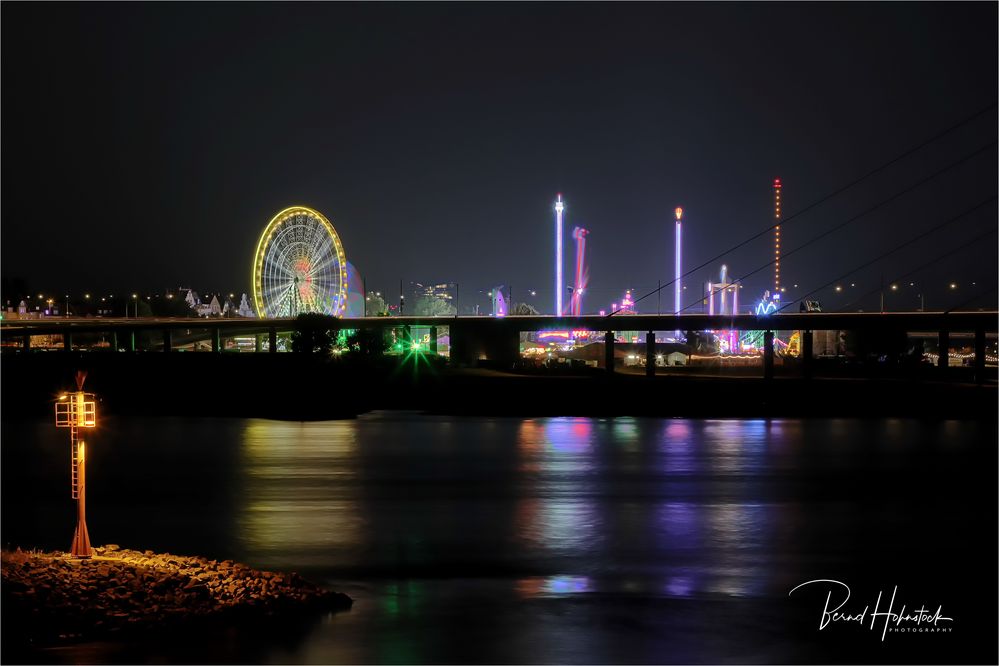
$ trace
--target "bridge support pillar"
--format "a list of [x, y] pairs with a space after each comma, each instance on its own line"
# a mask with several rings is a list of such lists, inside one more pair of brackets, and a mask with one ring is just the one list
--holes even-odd
[[438, 342], [437, 340], [438, 330], [436, 326], [431, 326], [429, 332], [429, 352], [435, 355], [438, 353]]
[[271, 327], [268, 331], [269, 353], [275, 353], [278, 351], [277, 344], [277, 331], [275, 327]]
[[613, 331], [607, 331], [604, 336], [605, 354], [605, 369], [608, 374], [615, 372], [614, 361], [614, 344], [615, 340]]
[[977, 384], [983, 384], [985, 377], [985, 354], [986, 342], [985, 331], [982, 327], [975, 330], [975, 339], [974, 348], [975, 356], [974, 360], [975, 380]]
[[938, 339], [938, 367], [947, 369], [949, 361], [949, 331], [940, 329]]
[[128, 331], [127, 346], [127, 351], [132, 352], [136, 352], [136, 334], [135, 329], [131, 329]]
[[646, 376], [653, 377], [656, 373], [656, 353], [655, 335], [654, 331], [648, 331], [646, 337], [646, 371], [645, 369]]
[[72, 351], [72, 333], [69, 331], [65, 331], [63, 335], [63, 341], [64, 351], [68, 352]]
[[805, 378], [811, 378], [813, 371], [813, 332], [809, 330], [805, 331], [801, 331], [801, 348], [802, 376]]
[[212, 351], [217, 353], [221, 351], [221, 330], [218, 328], [213, 328], [211, 333], [212, 339]]
[[172, 350], [172, 332], [168, 329], [163, 329], [163, 349], [165, 353], [170, 353]]
[[112, 330], [110, 336], [110, 345], [111, 351], [115, 352], [119, 351], [118, 342], [118, 335], [116, 330]]
[[22, 349], [25, 351], [30, 351], [31, 343], [31, 336], [29, 332], [23, 336]]
[[255, 337], [255, 352], [258, 353], [262, 352], [263, 340], [263, 334], [257, 334], [253, 337]]
[[773, 379], [774, 369], [774, 332], [769, 330], [764, 332], [764, 379], [769, 380]]

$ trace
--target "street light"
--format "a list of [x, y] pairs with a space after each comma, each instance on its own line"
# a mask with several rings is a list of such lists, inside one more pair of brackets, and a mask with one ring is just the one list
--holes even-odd
[[[137, 299], [138, 295], [136, 293], [132, 293], [132, 298], [134, 303], [135, 313], [135, 317], [138, 318], [137, 309]], [[127, 317], [127, 306], [126, 308], [126, 319]]]

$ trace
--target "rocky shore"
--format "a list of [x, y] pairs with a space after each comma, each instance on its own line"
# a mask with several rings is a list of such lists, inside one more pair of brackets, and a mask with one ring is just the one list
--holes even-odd
[[219, 561], [196, 557], [122, 549], [115, 545], [95, 548], [93, 559], [76, 560], [61, 552], [42, 553], [17, 550], [0, 553], [5, 637], [38, 646], [90, 639], [135, 629], [166, 628], [193, 622], [265, 619], [270, 620], [293, 613], [348, 610], [353, 600], [345, 594], [329, 591], [302, 579], [298, 574], [260, 571], [229, 560]]

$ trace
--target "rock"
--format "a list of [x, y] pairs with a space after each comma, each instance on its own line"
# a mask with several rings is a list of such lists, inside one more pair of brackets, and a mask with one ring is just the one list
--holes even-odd
[[117, 558], [112, 562], [102, 560], [69, 562], [57, 553], [3, 552], [0, 573], [6, 600], [11, 600], [13, 610], [30, 625], [37, 625], [25, 639], [46, 641], [61, 632], [69, 640], [76, 638], [90, 640], [100, 633], [129, 626], [144, 627], [183, 617], [206, 617], [226, 612], [273, 614], [279, 608], [288, 611], [317, 607], [322, 603], [331, 610], [349, 608], [351, 600], [344, 595], [325, 591], [293, 574], [258, 571], [229, 559], [220, 563], [208, 559], [122, 550], [112, 543]]
[[107, 552], [114, 552], [119, 550], [120, 546], [116, 544], [106, 544], [103, 549]]

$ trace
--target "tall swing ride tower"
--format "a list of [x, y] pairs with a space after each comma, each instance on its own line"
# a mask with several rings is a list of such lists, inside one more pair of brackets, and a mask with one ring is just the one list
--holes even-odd
[[556, 221], [555, 248], [555, 316], [561, 316], [564, 314], [563, 309], [563, 217], [564, 205], [560, 192], [555, 203]]
[[774, 228], [775, 232], [774, 240], [775, 244], [774, 277], [774, 283], [773, 300], [778, 303], [780, 299], [780, 260], [781, 252], [780, 248], [781, 234], [781, 181], [777, 177], [774, 182], [775, 202], [775, 224]]

